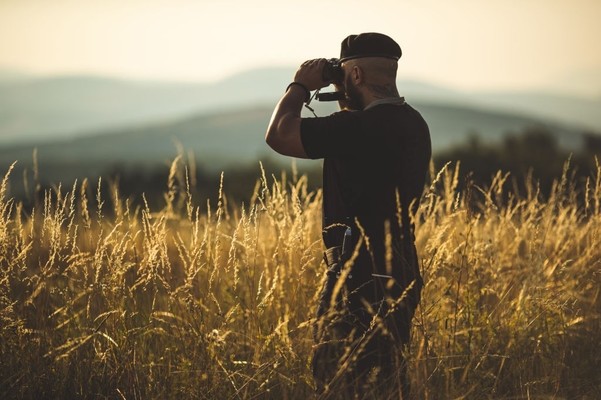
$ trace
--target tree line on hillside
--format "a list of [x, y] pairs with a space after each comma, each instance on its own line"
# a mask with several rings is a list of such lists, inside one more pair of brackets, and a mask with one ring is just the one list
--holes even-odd
[[[435, 172], [448, 163], [460, 163], [459, 190], [464, 189], [467, 184], [487, 187], [498, 170], [509, 174], [504, 190], [524, 194], [529, 180], [536, 182], [541, 196], [547, 197], [552, 189], [553, 182], [561, 178], [565, 164], [569, 161], [568, 177], [575, 190], [582, 190], [588, 177], [594, 176], [597, 170], [596, 163], [601, 156], [601, 135], [592, 132], [583, 134], [583, 147], [578, 151], [572, 153], [560, 146], [556, 136], [543, 127], [530, 127], [520, 132], [505, 135], [499, 143], [491, 144], [482, 142], [477, 134], [472, 135], [466, 142], [434, 155], [433, 160]], [[212, 173], [181, 158], [170, 169], [163, 166], [152, 168], [134, 168], [130, 166], [114, 165], [103, 174], [100, 189], [103, 198], [111, 198], [117, 188], [120, 198], [130, 199], [132, 205], [141, 205], [145, 200], [151, 209], [159, 209], [165, 206], [167, 191], [176, 189], [180, 194], [188, 190], [197, 205], [206, 204], [207, 200], [216, 206], [221, 188], [229, 201], [242, 202], [250, 198], [257, 183], [263, 173], [269, 182], [273, 182], [272, 175], [279, 180], [284, 172], [292, 182], [294, 175], [308, 175], [309, 189], [316, 189], [322, 185], [321, 164], [315, 162], [315, 167], [294, 172], [291, 167], [285, 168], [270, 160], [250, 165], [227, 168], [222, 174]], [[50, 185], [40, 185], [35, 192], [17, 199], [23, 201], [26, 209], [38, 204]], [[88, 190], [88, 196], [93, 205], [98, 189], [98, 180], [91, 177]], [[63, 182], [63, 189], [71, 187]]]
[[506, 190], [524, 195], [529, 181], [537, 183], [541, 196], [546, 197], [550, 194], [554, 182], [561, 178], [566, 166], [567, 177], [574, 190], [581, 191], [586, 183], [586, 179], [595, 175], [597, 170], [597, 162], [601, 161], [601, 135], [591, 132], [583, 133], [582, 147], [576, 152], [569, 151], [559, 145], [557, 137], [541, 126], [532, 126], [518, 133], [508, 133], [498, 144], [483, 144], [477, 135], [472, 135], [465, 143], [435, 155], [435, 164], [439, 168], [449, 162], [460, 162], [460, 180], [459, 187], [463, 188], [467, 184], [473, 184], [482, 187], [489, 185], [493, 176], [499, 171], [509, 173]]

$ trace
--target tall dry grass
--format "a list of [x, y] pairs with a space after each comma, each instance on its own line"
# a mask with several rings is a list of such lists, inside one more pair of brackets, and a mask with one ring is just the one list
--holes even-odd
[[[195, 205], [184, 162], [179, 158], [172, 163], [162, 211], [134, 206], [110, 184], [111, 198], [100, 198], [102, 181], [47, 191], [31, 213], [9, 197], [7, 173], [0, 190], [0, 398], [94, 398], [305, 399], [313, 394], [309, 361], [312, 347], [311, 320], [324, 269], [321, 260], [321, 192], [309, 192], [305, 177], [267, 177], [263, 173], [251, 198], [244, 205], [229, 205], [223, 191], [217, 204]], [[568, 168], [558, 181], [549, 200], [542, 200], [533, 181], [526, 197], [507, 195], [507, 176], [497, 173], [488, 189], [471, 186], [464, 192], [458, 191], [458, 167], [447, 166], [434, 175], [416, 216], [416, 238], [426, 284], [415, 320], [409, 360], [412, 391], [417, 399], [472, 399], [599, 398], [601, 394], [601, 322], [601, 211], [601, 168], [588, 182], [584, 191], [579, 194], [571, 184]]]

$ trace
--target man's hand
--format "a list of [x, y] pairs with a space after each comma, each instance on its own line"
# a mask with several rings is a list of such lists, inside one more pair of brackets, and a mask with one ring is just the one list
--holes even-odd
[[326, 58], [322, 58], [318, 59], [306, 60], [299, 68], [295, 74], [294, 81], [302, 84], [310, 91], [323, 88], [327, 86], [331, 83], [323, 81], [323, 69], [326, 62]]

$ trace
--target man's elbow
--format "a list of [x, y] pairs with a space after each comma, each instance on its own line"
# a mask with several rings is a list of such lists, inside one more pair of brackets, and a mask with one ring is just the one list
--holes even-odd
[[285, 155], [285, 150], [287, 146], [287, 139], [289, 134], [290, 128], [290, 120], [288, 116], [284, 116], [284, 117], [278, 120], [274, 120], [269, 126], [266, 135], [265, 139], [267, 144], [274, 150], [279, 153]]
[[274, 126], [270, 126], [267, 131], [265, 137], [265, 141], [269, 147], [278, 152], [277, 147], [277, 130]]
[[283, 155], [302, 158], [307, 158], [304, 149], [300, 140], [300, 118], [295, 116], [287, 115], [276, 123], [272, 123], [268, 128], [265, 139], [267, 144], [276, 152]]
[[266, 135], [266, 142], [267, 144], [270, 148], [278, 153], [283, 155], [287, 155], [286, 150], [286, 142], [273, 135]]

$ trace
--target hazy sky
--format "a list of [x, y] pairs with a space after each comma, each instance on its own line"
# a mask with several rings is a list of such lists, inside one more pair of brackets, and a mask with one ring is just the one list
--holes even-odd
[[370, 31], [383, 32], [398, 40], [403, 50], [399, 73], [402, 78], [416, 78], [461, 89], [505, 89], [543, 87], [590, 95], [601, 95], [601, 23], [601, 0], [422, 0], [368, 1], [310, 0], [293, 2], [286, 0], [172, 0], [166, 1], [116, 0], [0, 0], [0, 68], [47, 74], [85, 73], [144, 79], [212, 81], [249, 68], [276, 65], [294, 66], [309, 58], [338, 56], [340, 41], [349, 34]]

